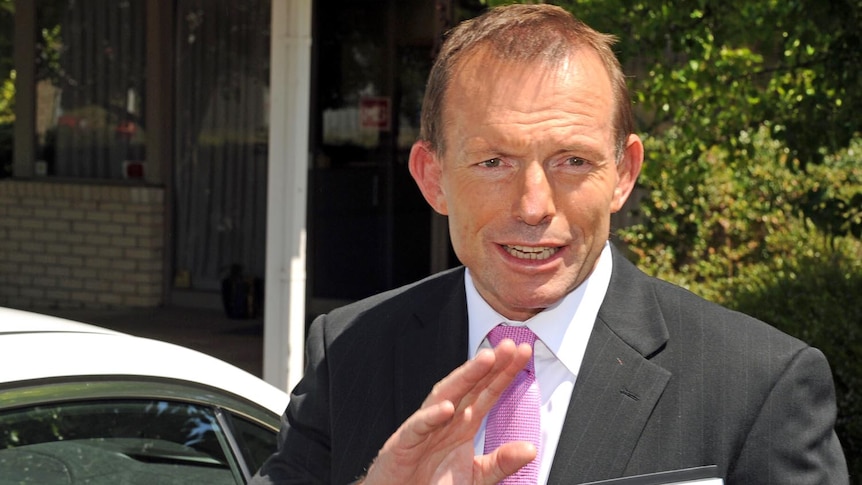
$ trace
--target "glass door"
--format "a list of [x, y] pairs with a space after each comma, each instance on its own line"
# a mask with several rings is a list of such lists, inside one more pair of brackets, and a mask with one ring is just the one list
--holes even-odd
[[430, 211], [409, 175], [407, 163], [410, 147], [418, 134], [419, 114], [425, 79], [430, 68], [434, 31], [433, 0], [321, 0], [315, 3], [315, 75], [311, 130], [313, 152], [310, 166], [309, 231], [308, 245], [310, 314], [320, 313], [334, 307], [416, 279], [429, 274]]
[[176, 149], [173, 187], [175, 260], [174, 289], [218, 292], [226, 278], [241, 279], [257, 286], [264, 275], [266, 226], [268, 116], [271, 0], [177, 0], [175, 125], [174, 140]]

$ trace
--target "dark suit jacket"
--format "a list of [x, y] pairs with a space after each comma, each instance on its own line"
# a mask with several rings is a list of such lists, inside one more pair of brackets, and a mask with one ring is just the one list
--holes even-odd
[[[680, 288], [644, 275], [615, 251], [611, 284], [595, 323], [577, 379], [549, 478], [550, 484], [574, 484], [615, 477], [715, 464], [727, 484], [843, 484], [848, 482], [845, 459], [833, 428], [837, 413], [831, 372], [821, 352], [759, 321], [708, 302]], [[435, 383], [465, 361], [468, 351], [463, 267], [362, 301], [318, 317], [309, 331], [306, 374], [294, 391], [283, 419], [278, 451], [261, 469], [255, 483], [348, 483], [362, 475], [386, 439], [418, 408]]]

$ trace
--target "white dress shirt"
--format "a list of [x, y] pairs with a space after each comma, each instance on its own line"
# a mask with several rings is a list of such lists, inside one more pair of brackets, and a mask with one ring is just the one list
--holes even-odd
[[[534, 349], [535, 369], [542, 402], [540, 414], [542, 432], [540, 450], [539, 484], [546, 483], [585, 349], [600, 307], [607, 292], [612, 270], [612, 257], [609, 243], [606, 243], [594, 270], [587, 280], [556, 304], [546, 309], [524, 322], [518, 322], [506, 319], [489, 306], [476, 290], [469, 269], [465, 275], [469, 329], [469, 358], [473, 359], [480, 349], [492, 347], [486, 337], [489, 331], [501, 323], [512, 325], [527, 325], [538, 337]], [[477, 456], [484, 453], [485, 422], [474, 439], [474, 446]]]

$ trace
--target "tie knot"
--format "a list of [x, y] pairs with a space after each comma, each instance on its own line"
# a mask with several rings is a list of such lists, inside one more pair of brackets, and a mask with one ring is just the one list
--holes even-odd
[[526, 343], [533, 347], [537, 337], [527, 326], [522, 326], [498, 325], [488, 333], [488, 338], [491, 344], [495, 347], [503, 340], [507, 338], [513, 340], [516, 345]]

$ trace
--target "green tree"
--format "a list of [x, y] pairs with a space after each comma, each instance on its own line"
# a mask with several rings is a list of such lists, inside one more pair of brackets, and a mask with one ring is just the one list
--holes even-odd
[[[631, 85], [637, 105], [640, 128], [652, 137], [675, 137], [674, 146], [694, 160], [715, 147], [724, 147], [731, 156], [746, 157], [748, 152], [736, 150], [741, 135], [768, 128], [771, 137], [781, 142], [788, 151], [785, 162], [798, 169], [823, 162], [824, 157], [843, 148], [860, 135], [862, 100], [862, 44], [862, 0], [791, 0], [687, 0], [670, 2], [666, 0], [564, 0], [549, 2], [563, 6], [599, 30], [619, 36], [618, 54], [632, 76]], [[851, 210], [862, 202], [856, 194], [818, 190], [799, 201], [799, 205], [816, 224], [838, 234], [862, 234], [857, 211]], [[489, 6], [513, 1], [487, 0]], [[649, 161], [664, 160], [664, 154], [658, 153]]]

